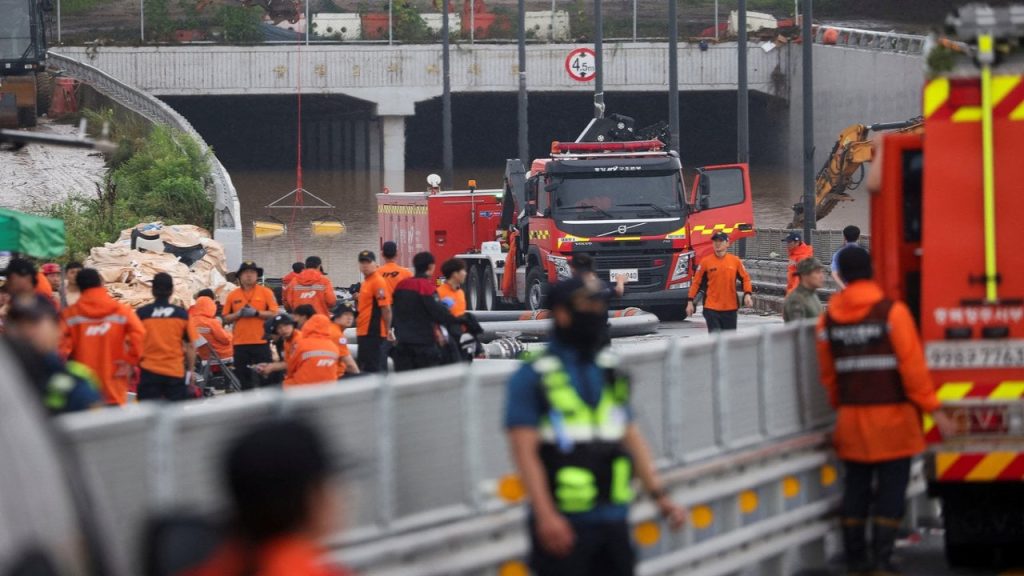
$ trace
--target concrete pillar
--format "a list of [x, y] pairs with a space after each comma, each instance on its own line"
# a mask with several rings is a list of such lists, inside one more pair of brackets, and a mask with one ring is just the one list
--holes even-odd
[[343, 144], [341, 136], [342, 132], [342, 122], [339, 120], [332, 120], [331, 125], [332, 134], [331, 137], [331, 159], [330, 168], [336, 170], [344, 168], [343, 153]]
[[383, 169], [384, 185], [393, 193], [405, 192], [405, 116], [389, 115], [382, 115], [381, 120], [383, 143]]
[[[368, 142], [367, 149], [368, 173], [374, 181], [379, 182], [383, 173], [382, 146], [382, 128], [380, 118], [373, 118], [368, 121]], [[372, 191], [375, 193], [380, 191], [380, 186], [374, 186]]]
[[363, 119], [355, 121], [354, 134], [355, 139], [353, 148], [355, 153], [354, 164], [353, 168], [357, 170], [362, 171], [366, 169], [367, 149], [367, 122]]

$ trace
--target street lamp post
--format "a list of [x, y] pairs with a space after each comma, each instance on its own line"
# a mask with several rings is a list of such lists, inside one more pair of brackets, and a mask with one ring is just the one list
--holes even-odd
[[804, 186], [803, 207], [804, 242], [811, 244], [811, 230], [816, 228], [815, 193], [814, 162], [813, 92], [813, 67], [812, 54], [813, 40], [811, 27], [812, 23], [812, 0], [803, 0], [803, 10], [801, 32], [802, 47], [803, 113], [803, 141], [804, 147], [803, 170], [803, 182]]

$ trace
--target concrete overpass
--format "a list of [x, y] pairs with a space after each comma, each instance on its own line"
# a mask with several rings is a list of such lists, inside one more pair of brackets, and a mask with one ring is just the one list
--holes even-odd
[[[131, 47], [63, 47], [57, 52], [90, 64], [127, 84], [158, 96], [277, 95], [294, 93], [300, 77], [305, 93], [341, 94], [372, 103], [376, 119], [366, 129], [370, 169], [383, 169], [385, 185], [394, 191], [404, 190], [406, 118], [415, 114], [415, 103], [439, 97], [442, 91], [441, 48], [437, 45], [302, 45], [247, 46], [195, 45]], [[918, 114], [923, 57], [879, 47], [815, 46], [815, 124], [816, 162], [822, 161], [840, 129], [851, 123], [897, 120]], [[788, 101], [788, 131], [779, 135], [779, 143], [793, 163], [801, 158], [800, 72], [801, 62], [799, 46], [781, 45], [767, 52], [755, 43], [748, 51], [750, 89]], [[451, 86], [455, 93], [495, 93], [516, 91], [519, 82], [515, 45], [454, 45], [451, 54]], [[605, 45], [605, 91], [666, 93], [668, 84], [667, 43], [613, 43]], [[681, 91], [727, 91], [737, 89], [736, 44], [725, 43], [702, 48], [696, 44], [682, 44], [679, 49], [679, 76]], [[580, 44], [546, 44], [527, 47], [528, 88], [532, 92], [585, 92], [593, 90], [593, 83], [576, 81], [565, 70], [565, 57]]]

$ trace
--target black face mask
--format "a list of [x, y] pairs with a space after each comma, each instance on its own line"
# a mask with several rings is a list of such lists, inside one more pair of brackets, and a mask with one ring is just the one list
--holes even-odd
[[572, 311], [572, 325], [568, 328], [557, 327], [556, 331], [558, 338], [581, 353], [584, 357], [591, 358], [603, 347], [607, 339], [607, 313], [598, 313]]

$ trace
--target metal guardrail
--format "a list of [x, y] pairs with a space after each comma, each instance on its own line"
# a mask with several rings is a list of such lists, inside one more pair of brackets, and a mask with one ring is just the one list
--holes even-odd
[[86, 83], [99, 92], [153, 122], [167, 125], [188, 135], [196, 141], [203, 152], [209, 154], [211, 165], [209, 177], [215, 203], [215, 228], [241, 231], [240, 208], [236, 191], [229, 174], [202, 137], [183, 116], [154, 96], [120, 81], [99, 69], [75, 58], [49, 51], [47, 55], [49, 64], [58, 66], [71, 76]]
[[824, 44], [824, 36], [828, 30], [835, 30], [838, 34], [834, 42], [829, 42], [830, 45], [918, 55], [923, 53], [926, 40], [925, 36], [886, 32], [881, 32], [842, 27], [822, 25], [816, 25], [814, 36], [815, 43]]
[[[431, 533], [440, 526], [486, 518], [496, 513], [522, 514], [496, 496], [497, 480], [512, 471], [502, 425], [506, 381], [519, 364], [506, 361], [484, 361], [473, 364], [365, 378], [339, 384], [280, 391], [264, 390], [178, 405], [141, 404], [130, 408], [71, 415], [58, 420], [85, 463], [92, 468], [87, 484], [100, 501], [109, 502], [124, 537], [124, 550], [135, 551], [145, 515], [162, 509], [186, 507], [209, 512], [221, 511], [226, 502], [219, 478], [219, 455], [226, 443], [253, 421], [284, 412], [305, 416], [320, 426], [335, 452], [352, 462], [344, 493], [348, 529], [332, 541], [346, 560], [371, 573], [393, 561], [393, 553], [380, 557], [366, 552], [402, 535]], [[818, 381], [812, 324], [791, 324], [713, 338], [661, 340], [624, 353], [623, 364], [634, 382], [633, 409], [660, 468], [679, 478], [677, 495], [686, 503], [700, 493], [694, 486], [709, 481], [710, 490], [753, 482], [743, 468], [705, 468], [695, 477], [687, 476], [687, 467], [745, 450], [762, 449], [768, 444], [822, 427], [831, 421], [831, 411]], [[730, 520], [687, 533], [646, 554], [650, 559], [683, 550], [713, 538], [739, 538], [732, 533], [748, 525]], [[736, 494], [720, 495], [706, 495], [713, 517], [730, 518], [727, 501], [735, 502]], [[825, 456], [818, 456], [786, 474], [812, 477]], [[768, 475], [748, 488], [768, 494], [778, 475]], [[513, 547], [491, 559], [515, 559], [522, 549]], [[689, 552], [679, 562], [705, 559], [704, 553]], [[407, 569], [414, 557], [400, 560]]]
[[[743, 258], [787, 261], [787, 251], [783, 238], [795, 230], [781, 228], [756, 228], [754, 236], [745, 239], [745, 246]], [[811, 234], [815, 257], [825, 266], [830, 265], [832, 257], [846, 243], [841, 230], [815, 230]], [[870, 251], [871, 247], [871, 236], [862, 234], [859, 241], [861, 246]], [[735, 254], [739, 255], [739, 242], [735, 242], [730, 246], [729, 251]]]

